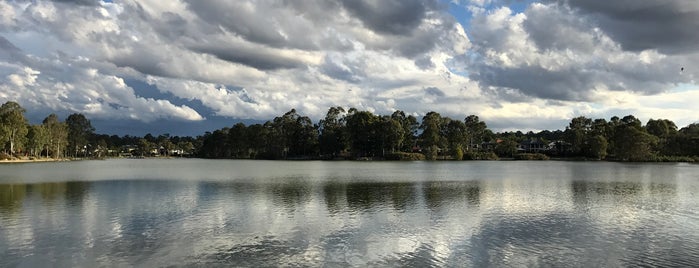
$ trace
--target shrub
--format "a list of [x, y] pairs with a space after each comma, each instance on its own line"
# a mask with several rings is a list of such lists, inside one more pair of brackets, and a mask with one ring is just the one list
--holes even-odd
[[549, 160], [549, 157], [543, 154], [539, 153], [522, 153], [518, 154], [515, 154], [514, 157], [515, 160]]
[[493, 152], [465, 152], [463, 156], [463, 160], [497, 160], [500, 158]]
[[681, 156], [657, 156], [652, 160], [655, 162], [685, 162], [692, 163], [697, 161], [697, 157]]
[[462, 160], [464, 156], [463, 150], [460, 148], [455, 148], [457, 149], [453, 150], [453, 154], [452, 156], [454, 160]]
[[414, 161], [425, 160], [425, 156], [423, 154], [419, 153], [396, 152], [396, 153], [387, 154], [385, 157], [386, 160], [407, 161]]
[[11, 160], [12, 158], [12, 156], [6, 153], [2, 152], [0, 152], [0, 160]]

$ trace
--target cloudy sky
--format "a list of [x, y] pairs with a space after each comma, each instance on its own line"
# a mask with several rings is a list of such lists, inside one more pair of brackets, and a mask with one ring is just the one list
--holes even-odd
[[30, 122], [38, 123], [51, 112], [64, 118], [71, 113], [84, 113], [101, 133], [142, 135], [149, 132], [154, 134], [193, 135], [241, 122], [265, 121], [293, 109], [318, 121], [330, 106], [354, 107], [385, 115], [399, 109], [420, 117], [430, 110], [459, 120], [470, 114], [479, 115], [494, 131], [561, 129], [575, 116], [603, 118], [633, 114], [645, 122], [650, 118], [673, 119], [680, 127], [699, 121], [696, 109], [699, 98], [699, 0], [548, 0], [534, 1], [500, 0], [182, 0], [99, 1], [95, 0], [0, 1], [0, 102], [15, 101], [27, 109]]

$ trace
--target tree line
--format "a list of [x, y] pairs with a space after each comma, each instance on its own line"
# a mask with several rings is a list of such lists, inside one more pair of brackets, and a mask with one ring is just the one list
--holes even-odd
[[377, 115], [369, 111], [361, 111], [354, 108], [346, 110], [341, 107], [331, 107], [324, 118], [314, 125], [308, 116], [301, 116], [293, 109], [283, 115], [261, 124], [244, 125], [240, 123], [205, 134], [199, 138], [201, 145], [198, 151], [200, 157], [210, 158], [263, 159], [426, 159], [430, 160], [441, 159], [491, 159], [516, 157], [532, 154], [544, 157], [568, 157], [603, 160], [634, 161], [699, 161], [699, 124], [692, 124], [680, 129], [669, 119], [650, 119], [645, 125], [631, 114], [622, 118], [615, 116], [609, 120], [574, 117], [564, 130], [532, 132], [493, 132], [475, 115], [468, 115], [463, 120], [445, 117], [434, 111], [426, 113], [420, 120], [399, 110], [389, 115]]
[[650, 119], [645, 125], [631, 114], [622, 118], [614, 116], [610, 120], [575, 117], [564, 130], [533, 132], [493, 132], [475, 115], [469, 115], [461, 119], [453, 119], [432, 111], [419, 119], [400, 110], [388, 115], [380, 115], [352, 108], [330, 107], [324, 118], [315, 123], [308, 117], [297, 113], [295, 109], [264, 123], [247, 125], [240, 123], [195, 137], [182, 137], [165, 134], [155, 136], [148, 134], [142, 137], [97, 134], [86, 117], [78, 113], [72, 114], [62, 121], [54, 114], [47, 116], [41, 124], [30, 125], [24, 116], [25, 110], [16, 102], [7, 102], [0, 107], [0, 144], [5, 155], [42, 157], [166, 156], [176, 155], [207, 158], [246, 159], [438, 159], [494, 159], [534, 155], [627, 161], [699, 161], [699, 124], [692, 124], [680, 129], [672, 121], [665, 119]]

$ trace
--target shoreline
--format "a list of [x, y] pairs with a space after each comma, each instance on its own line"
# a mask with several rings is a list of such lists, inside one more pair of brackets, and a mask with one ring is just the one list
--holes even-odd
[[16, 159], [4, 160], [0, 160], [0, 164], [4, 164], [23, 163], [36, 163], [55, 162], [61, 162], [72, 161], [71, 159], [63, 158], [58, 159], [48, 158], [39, 158], [37, 159]]

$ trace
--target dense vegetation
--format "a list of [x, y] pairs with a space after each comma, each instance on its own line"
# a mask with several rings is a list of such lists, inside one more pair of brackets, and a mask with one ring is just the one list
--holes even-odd
[[692, 124], [679, 130], [673, 121], [665, 119], [650, 120], [644, 125], [631, 114], [622, 118], [613, 117], [609, 120], [581, 117], [573, 118], [565, 130], [533, 132], [511, 132], [493, 133], [476, 115], [468, 115], [462, 121], [445, 117], [436, 112], [429, 112], [419, 120], [399, 110], [390, 115], [377, 115], [368, 111], [331, 107], [324, 118], [317, 123], [293, 110], [262, 124], [247, 125], [240, 123], [195, 137], [179, 137], [166, 134], [155, 136], [148, 134], [142, 137], [95, 134], [89, 120], [81, 114], [72, 114], [62, 123], [55, 114], [48, 115], [40, 125], [30, 125], [24, 117], [24, 109], [14, 102], [7, 102], [0, 107], [0, 141], [5, 157], [56, 157], [153, 156], [193, 156], [207, 158], [264, 159], [345, 159], [434, 160], [438, 159], [467, 160], [492, 160], [502, 158], [533, 160], [543, 160], [552, 157], [571, 157], [585, 159], [632, 161], [699, 161], [699, 124]]

